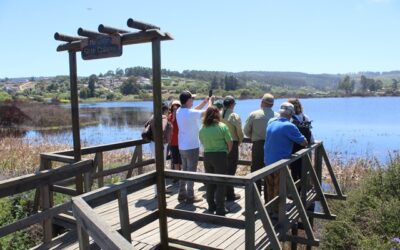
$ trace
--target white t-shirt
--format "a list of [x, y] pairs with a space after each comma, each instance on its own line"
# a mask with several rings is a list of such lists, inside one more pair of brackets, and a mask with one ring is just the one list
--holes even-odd
[[200, 147], [199, 138], [199, 133], [201, 121], [201, 115], [205, 110], [200, 110], [184, 108], [180, 107], [176, 112], [176, 118], [179, 130], [178, 135], [178, 144], [180, 150], [186, 150], [195, 149]]

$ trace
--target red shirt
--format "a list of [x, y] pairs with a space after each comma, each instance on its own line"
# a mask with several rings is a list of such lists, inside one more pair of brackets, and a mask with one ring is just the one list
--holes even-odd
[[176, 118], [174, 114], [172, 112], [170, 115], [169, 113], [168, 119], [171, 123], [173, 128], [172, 131], [172, 133], [170, 145], [173, 146], [178, 146], [178, 132], [179, 130]]

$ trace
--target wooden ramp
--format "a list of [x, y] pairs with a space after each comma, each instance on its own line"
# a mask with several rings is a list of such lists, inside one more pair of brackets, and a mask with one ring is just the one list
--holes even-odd
[[[245, 249], [245, 230], [192, 221], [180, 219], [168, 218], [168, 233], [170, 237], [178, 240], [176, 243], [179, 244], [179, 240], [183, 241], [192, 243], [192, 248], [199, 249], [207, 246], [211, 249]], [[130, 221], [137, 220], [155, 211], [157, 207], [157, 201], [155, 198], [155, 188], [152, 186], [128, 195]], [[154, 249], [160, 243], [159, 226], [158, 219], [136, 231], [131, 234], [132, 242], [136, 249]], [[170, 185], [168, 189], [173, 192], [167, 195], [167, 208], [171, 208], [201, 213], [205, 213], [208, 206], [205, 197], [205, 189], [202, 183], [195, 183], [195, 193], [204, 197], [202, 202], [191, 204], [183, 203], [179, 203], [177, 199], [178, 189], [178, 184]], [[101, 219], [117, 231], [120, 226], [117, 201], [112, 201], [94, 209]], [[227, 202], [226, 205], [231, 212], [225, 217], [241, 219], [244, 219], [244, 188], [235, 188], [235, 191], [241, 195], [241, 199], [234, 202]], [[265, 231], [260, 220], [256, 221], [256, 248], [264, 248], [267, 241]], [[58, 245], [51, 249], [79, 249], [76, 233]]]

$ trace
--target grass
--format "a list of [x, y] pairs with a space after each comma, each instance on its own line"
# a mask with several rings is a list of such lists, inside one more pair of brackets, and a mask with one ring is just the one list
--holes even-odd
[[400, 243], [396, 243], [396, 239], [400, 238], [400, 156], [397, 154], [386, 168], [376, 165], [363, 175], [358, 181], [358, 185], [354, 185], [347, 194], [349, 198], [344, 202], [331, 202], [332, 211], [337, 215], [337, 219], [323, 224], [322, 241], [321, 249], [400, 249]]

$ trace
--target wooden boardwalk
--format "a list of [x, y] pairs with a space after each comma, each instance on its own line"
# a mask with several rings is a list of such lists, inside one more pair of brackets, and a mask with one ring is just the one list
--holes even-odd
[[[220, 226], [208, 223], [202, 223], [180, 219], [168, 218], [168, 234], [175, 239], [192, 242], [195, 250], [197, 244], [207, 246], [211, 249], [245, 249], [245, 230]], [[150, 187], [128, 195], [130, 221], [141, 219], [157, 209], [157, 201], [154, 194], [154, 187]], [[136, 249], [153, 249], [160, 243], [159, 227], [159, 223], [157, 219], [131, 234], [132, 239], [132, 243]], [[195, 183], [195, 193], [204, 197], [202, 202], [191, 204], [183, 203], [179, 203], [177, 199], [178, 188], [178, 184], [168, 186], [172, 193], [167, 195], [167, 208], [181, 209], [198, 213], [204, 213], [208, 207], [205, 197], [204, 187], [202, 183]], [[118, 202], [115, 200], [98, 207], [94, 209], [101, 219], [108, 224], [115, 230], [119, 229], [120, 225], [118, 210]], [[232, 218], [244, 219], [244, 188], [235, 188], [235, 191], [241, 195], [241, 199], [234, 202], [227, 202], [226, 205], [231, 212], [225, 216]], [[256, 220], [256, 248], [263, 249], [267, 239], [265, 231], [260, 220]], [[72, 233], [65, 240], [51, 249], [79, 249], [76, 234]]]

